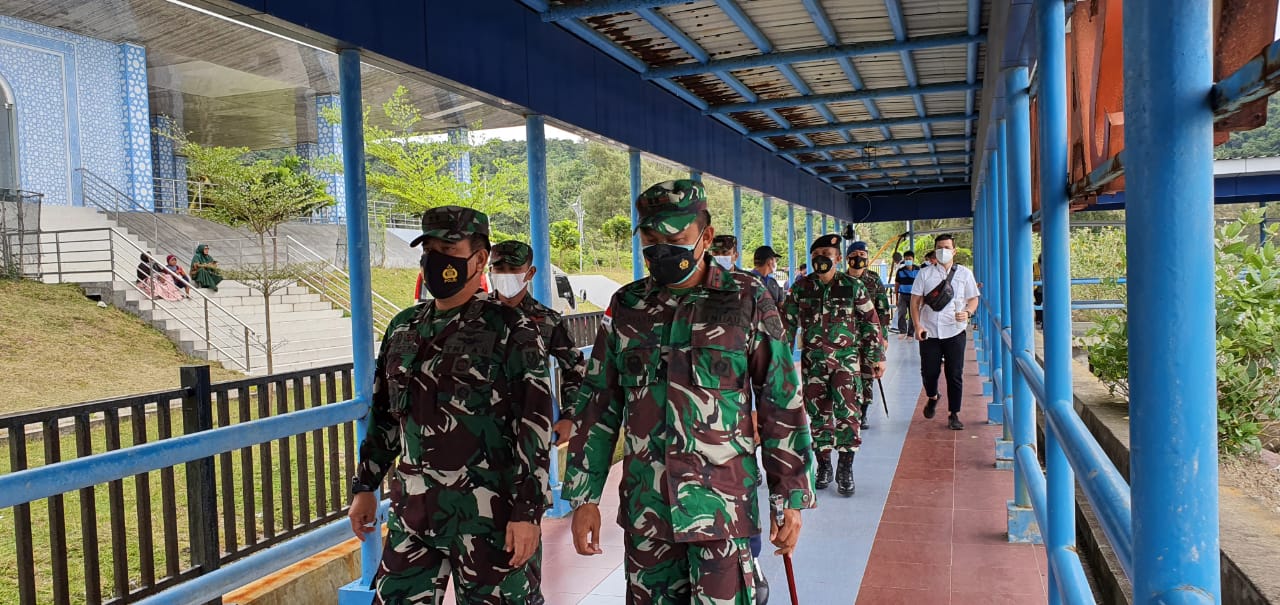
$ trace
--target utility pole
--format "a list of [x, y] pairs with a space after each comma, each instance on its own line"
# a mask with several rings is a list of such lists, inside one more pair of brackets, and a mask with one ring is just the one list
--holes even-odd
[[579, 271], [581, 274], [584, 270], [584, 255], [585, 243], [584, 222], [585, 210], [582, 201], [581, 195], [578, 195], [571, 207], [577, 218], [577, 226], [579, 233]]

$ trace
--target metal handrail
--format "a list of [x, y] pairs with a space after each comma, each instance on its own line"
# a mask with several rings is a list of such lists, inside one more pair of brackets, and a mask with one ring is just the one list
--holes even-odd
[[[86, 188], [82, 198], [85, 204], [94, 206], [109, 214], [116, 214], [116, 220], [121, 212], [130, 212], [147, 215], [151, 218], [152, 226], [152, 233], [151, 244], [156, 246], [156, 255], [167, 255], [172, 253], [160, 249], [160, 233], [163, 232], [174, 241], [187, 239], [187, 235], [167, 223], [163, 222], [152, 210], [144, 207], [131, 197], [117, 189], [109, 183], [89, 170], [82, 168], [75, 169], [82, 177], [82, 183], [92, 186]], [[114, 203], [109, 207], [100, 202], [96, 197], [89, 195], [96, 188], [105, 188], [110, 193]], [[118, 203], [120, 199], [127, 200], [129, 209], [121, 210]]]
[[[60, 282], [64, 275], [92, 273], [109, 273], [113, 277], [125, 282], [142, 294], [146, 294], [135, 282], [134, 276], [123, 274], [117, 261], [116, 239], [135, 252], [151, 256], [151, 253], [137, 246], [115, 228], [100, 228], [72, 229], [43, 232], [54, 237], [55, 274]], [[202, 301], [204, 318], [203, 330], [188, 323], [185, 318], [174, 310], [157, 304], [152, 298], [152, 311], [159, 309], [194, 334], [203, 334], [206, 346], [222, 353], [227, 359], [247, 372], [252, 370], [251, 346], [264, 346], [259, 335], [245, 322], [197, 289], [193, 287], [190, 297]], [[63, 269], [63, 243], [62, 236], [71, 233], [98, 233], [107, 232], [107, 250], [84, 250], [68, 251], [66, 253], [109, 252], [109, 270], [68, 271]], [[222, 313], [214, 316], [223, 321], [222, 325], [210, 324], [210, 307]], [[169, 278], [180, 277], [162, 264], [155, 263]], [[240, 361], [241, 351], [227, 351], [229, 346], [243, 345], [243, 362]], [[226, 331], [227, 335], [240, 331], [240, 339], [215, 332], [215, 328]], [[79, 243], [99, 241], [87, 239], [75, 241]], [[101, 262], [100, 260], [72, 261], [73, 262]], [[184, 281], [192, 281], [188, 275]], [[46, 242], [40, 241], [42, 248]]]
[[[345, 304], [339, 304], [345, 311], [350, 312], [349, 286], [350, 282], [350, 275], [344, 270], [337, 266], [328, 259], [286, 234], [286, 256], [290, 249], [295, 247], [306, 253], [312, 261], [324, 262], [326, 273], [339, 275], [341, 279], [334, 280], [333, 285], [347, 285], [346, 290], [348, 294]], [[375, 323], [385, 325], [389, 323], [400, 310], [396, 305], [376, 292], [371, 291]], [[326, 291], [321, 294], [327, 297], [336, 298], [333, 294]], [[342, 292], [342, 287], [337, 290]]]

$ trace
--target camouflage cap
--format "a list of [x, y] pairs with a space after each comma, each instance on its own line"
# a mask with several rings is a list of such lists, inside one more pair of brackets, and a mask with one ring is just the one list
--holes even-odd
[[713, 239], [710, 250], [713, 254], [718, 252], [729, 253], [737, 251], [737, 241], [735, 236], [731, 235], [716, 235]]
[[460, 206], [442, 206], [427, 210], [422, 216], [422, 228], [423, 234], [411, 242], [411, 247], [416, 247], [428, 238], [437, 238], [452, 242], [458, 242], [474, 234], [489, 236], [489, 221], [486, 213], [473, 209]]
[[506, 265], [512, 267], [521, 267], [531, 262], [533, 251], [529, 245], [515, 240], [509, 240], [493, 245], [490, 265]]
[[640, 219], [638, 227], [651, 229], [665, 235], [673, 235], [682, 231], [695, 221], [699, 213], [706, 209], [706, 198], [702, 184], [693, 180], [683, 179], [682, 180], [668, 181], [651, 186], [638, 197], [635, 204]]
[[828, 234], [819, 237], [813, 242], [809, 249], [810, 253], [814, 252], [817, 248], [831, 247], [839, 250], [840, 244], [840, 237], [836, 234]]

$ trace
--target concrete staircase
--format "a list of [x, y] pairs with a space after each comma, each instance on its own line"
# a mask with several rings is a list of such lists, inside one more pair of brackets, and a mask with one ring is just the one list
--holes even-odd
[[[149, 300], [133, 283], [136, 264], [143, 249], [162, 262], [166, 254], [174, 254], [185, 268], [192, 253], [173, 250], [173, 243], [159, 249], [147, 240], [155, 236], [154, 224], [146, 215], [130, 217], [128, 228], [93, 208], [45, 206], [41, 218], [41, 275], [46, 283], [80, 283], [87, 293], [144, 319], [167, 334], [185, 353], [255, 375], [267, 374], [266, 351], [266, 317], [263, 295], [235, 281], [223, 281], [218, 292], [194, 289], [192, 299], [174, 302]], [[303, 286], [291, 286], [271, 296], [272, 372], [279, 373], [351, 361], [351, 324], [341, 311]], [[199, 239], [188, 241], [192, 250]], [[121, 218], [134, 213], [118, 213]]]

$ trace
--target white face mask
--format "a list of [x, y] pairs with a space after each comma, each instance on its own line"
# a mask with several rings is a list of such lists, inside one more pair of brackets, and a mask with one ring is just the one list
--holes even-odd
[[731, 256], [715, 256], [714, 259], [722, 268], [726, 269], [730, 269], [733, 265], [733, 261]]
[[491, 281], [495, 290], [504, 298], [509, 299], [516, 297], [523, 291], [527, 283], [526, 274], [505, 274], [493, 273], [491, 276]]
[[952, 260], [955, 252], [951, 249], [940, 248], [935, 251], [936, 258], [939, 264], [949, 264]]

